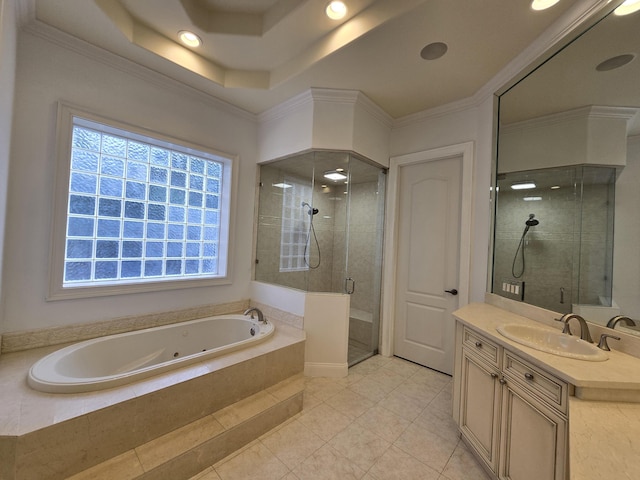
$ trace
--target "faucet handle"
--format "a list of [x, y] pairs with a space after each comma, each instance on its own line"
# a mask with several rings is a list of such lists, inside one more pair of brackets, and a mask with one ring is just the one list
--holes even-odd
[[621, 338], [617, 336], [611, 334], [603, 333], [600, 338], [598, 345], [598, 347], [602, 349], [603, 350], [608, 351], [612, 350], [608, 347], [607, 338], [612, 338], [616, 340], [621, 340]]
[[563, 317], [564, 318], [556, 318], [553, 320], [560, 322], [564, 323], [562, 333], [570, 335], [572, 335], [572, 334], [568, 320]]

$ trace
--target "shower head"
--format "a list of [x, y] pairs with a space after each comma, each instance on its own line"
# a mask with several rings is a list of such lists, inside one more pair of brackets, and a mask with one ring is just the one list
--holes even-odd
[[539, 221], [536, 219], [534, 214], [529, 214], [529, 218], [525, 223], [527, 227], [536, 226], [539, 224]]
[[317, 208], [313, 208], [310, 204], [306, 202], [302, 202], [301, 206], [304, 207], [308, 207], [308, 212], [307, 210], [308, 215], [313, 216], [319, 213], [319, 211]]

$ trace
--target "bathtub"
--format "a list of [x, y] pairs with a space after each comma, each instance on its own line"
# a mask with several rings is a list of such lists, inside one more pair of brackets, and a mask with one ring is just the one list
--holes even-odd
[[263, 324], [244, 315], [223, 315], [92, 339], [68, 346], [43, 357], [30, 368], [27, 381], [30, 387], [43, 392], [60, 393], [88, 392], [118, 386], [172, 369], [201, 361], [243, 348], [266, 339], [274, 333], [273, 323]]

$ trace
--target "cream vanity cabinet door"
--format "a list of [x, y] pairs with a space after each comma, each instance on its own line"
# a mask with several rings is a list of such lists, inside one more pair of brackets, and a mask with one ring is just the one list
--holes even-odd
[[463, 334], [463, 342], [461, 368], [461, 389], [459, 419], [459, 425], [462, 433], [491, 471], [497, 473], [498, 461], [501, 394], [501, 386], [498, 380], [500, 376], [498, 365], [499, 357], [499, 348], [483, 337], [470, 330], [465, 328]]
[[463, 351], [462, 364], [462, 389], [464, 393], [461, 397], [460, 412], [460, 428], [462, 433], [491, 471], [496, 472], [497, 468], [499, 441], [501, 386], [498, 380], [499, 375], [496, 369], [468, 352]]
[[508, 480], [562, 480], [566, 478], [567, 439], [568, 385], [554, 376], [522, 359], [508, 350], [504, 350], [504, 356], [502, 364], [502, 413], [499, 479]]
[[459, 324], [458, 338], [463, 347], [458, 350], [459, 376], [456, 384], [459, 427], [463, 436], [491, 472], [501, 480], [564, 480], [566, 476], [568, 385], [541, 369], [532, 365], [473, 330]]
[[501, 437], [499, 478], [506, 480], [565, 480], [565, 452], [567, 428], [567, 420], [552, 409], [537, 401], [517, 385], [507, 380], [503, 387]]

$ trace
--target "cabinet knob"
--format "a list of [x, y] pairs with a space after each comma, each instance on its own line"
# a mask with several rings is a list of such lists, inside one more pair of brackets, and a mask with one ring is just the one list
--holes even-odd
[[533, 380], [534, 376], [533, 374], [527, 372], [527, 373], [524, 374], [524, 377], [528, 380]]
[[482, 347], [482, 343], [478, 341], [477, 342], [476, 340], [475, 345], [477, 348], [481, 348]]
[[502, 377], [499, 381], [500, 384], [504, 385], [508, 382], [503, 378]]
[[494, 373], [491, 373], [490, 376], [495, 379], [496, 378], [498, 377], [498, 374]]

